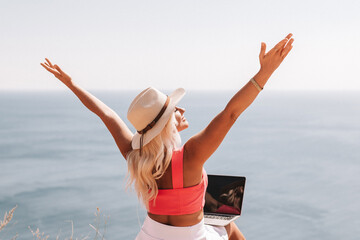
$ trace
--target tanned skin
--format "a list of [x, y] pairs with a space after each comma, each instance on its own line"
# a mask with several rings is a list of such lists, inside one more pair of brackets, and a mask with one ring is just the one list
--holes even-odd
[[[200, 183], [202, 178], [202, 169], [204, 164], [219, 146], [232, 126], [244, 110], [248, 108], [258, 95], [259, 91], [250, 80], [233, 96], [226, 106], [203, 130], [192, 137], [184, 144], [184, 187], [188, 187], [196, 185]], [[47, 59], [41, 65], [67, 86], [80, 100], [88, 109], [100, 117], [112, 135], [121, 153], [125, 159], [128, 152], [132, 150], [131, 146], [131, 142], [133, 134], [120, 117], [110, 108], [94, 96], [73, 82], [70, 76], [65, 73], [58, 65], [54, 65]], [[266, 44], [262, 42], [259, 57], [260, 65], [260, 69], [253, 77], [260, 87], [264, 87], [271, 75], [279, 66], [291, 50], [293, 41], [292, 34], [288, 34], [287, 36], [266, 53]], [[176, 226], [191, 226], [200, 222], [203, 217], [203, 211], [201, 210], [192, 214], [174, 216], [168, 215], [157, 215], [148, 213], [149, 217], [158, 222], [169, 225]], [[184, 116], [185, 109], [176, 106], [175, 112], [176, 126], [179, 132], [186, 129], [189, 124]], [[171, 175], [171, 164], [161, 179], [157, 181], [159, 189], [166, 188], [172, 188]], [[245, 238], [234, 222], [225, 227], [230, 239], [245, 239]]]

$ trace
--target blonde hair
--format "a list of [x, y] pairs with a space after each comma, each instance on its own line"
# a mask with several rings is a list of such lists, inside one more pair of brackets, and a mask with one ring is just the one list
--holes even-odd
[[169, 165], [172, 157], [172, 153], [174, 149], [180, 146], [181, 142], [180, 136], [175, 125], [175, 116], [173, 113], [161, 133], [158, 135], [142, 148], [142, 155], [140, 156], [140, 149], [134, 149], [129, 152], [127, 156], [128, 170], [128, 176], [127, 187], [131, 186], [134, 182], [134, 188], [139, 199], [142, 200], [147, 209], [148, 207], [148, 201], [155, 199], [158, 193], [158, 188], [156, 180], [162, 177]]

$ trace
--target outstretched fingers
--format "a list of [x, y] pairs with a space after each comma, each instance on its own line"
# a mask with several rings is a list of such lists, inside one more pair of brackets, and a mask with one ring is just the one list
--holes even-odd
[[288, 40], [294, 35], [291, 33], [289, 33], [286, 37], [285, 39], [289, 39]]
[[292, 48], [292, 43], [295, 41], [293, 40], [295, 39], [291, 38], [285, 47], [286, 48], [283, 48], [280, 54], [283, 59], [284, 59], [291, 50]]
[[49, 59], [45, 58], [45, 59], [50, 67], [54, 67], [53, 66]]
[[57, 72], [54, 70], [45, 63], [40, 63], [46, 70], [54, 74]]
[[288, 40], [289, 39], [284, 39], [282, 40], [277, 44], [274, 46], [273, 50], [276, 51], [280, 50], [286, 43]]
[[259, 56], [260, 60], [260, 61], [264, 58], [266, 49], [266, 45], [263, 41], [261, 44], [261, 48]]
[[56, 76], [59, 76], [60, 75], [59, 72], [54, 69], [51, 63], [51, 62], [46, 59], [48, 62], [49, 63], [44, 62], [46, 63], [40, 63], [41, 65], [42, 66], [48, 71]]
[[55, 64], [54, 66], [62, 75], [64, 73], [59, 66]]
[[289, 33], [286, 37], [277, 44], [275, 45], [274, 50], [277, 51], [283, 49], [287, 42], [289, 41], [293, 34], [291, 33]]

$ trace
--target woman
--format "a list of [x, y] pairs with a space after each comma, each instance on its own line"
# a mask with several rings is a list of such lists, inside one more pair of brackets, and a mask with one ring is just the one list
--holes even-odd
[[146, 89], [139, 94], [130, 105], [127, 117], [137, 131], [134, 135], [115, 112], [95, 97], [74, 83], [71, 78], [56, 65], [52, 64], [48, 59], [40, 64], [73, 91], [87, 108], [100, 117], [111, 133], [121, 153], [128, 162], [129, 184], [134, 184], [138, 197], [142, 200], [148, 211], [145, 221], [136, 239], [244, 239], [243, 235], [233, 222], [225, 227], [215, 227], [204, 224], [203, 215], [204, 199], [207, 183], [207, 175], [203, 168], [204, 163], [215, 151], [239, 116], [254, 100], [272, 74], [278, 67], [292, 48], [293, 39], [291, 34], [289, 34], [267, 53], [265, 53], [266, 45], [262, 43], [259, 57], [260, 63], [260, 70], [246, 85], [235, 94], [226, 106], [210, 123], [205, 129], [192, 137], [181, 147], [180, 142], [179, 132], [187, 128], [189, 124], [184, 116], [185, 109], [178, 107], [177, 104], [186, 92], [182, 88], [178, 89], [168, 96], [153, 88]]

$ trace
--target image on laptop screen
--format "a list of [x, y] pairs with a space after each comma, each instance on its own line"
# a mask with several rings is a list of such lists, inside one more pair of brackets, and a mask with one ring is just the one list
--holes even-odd
[[242, 206], [245, 186], [246, 177], [227, 176], [215, 175], [208, 175], [208, 186], [207, 191], [205, 197], [205, 201], [204, 212], [207, 214], [212, 214], [240, 215]]

